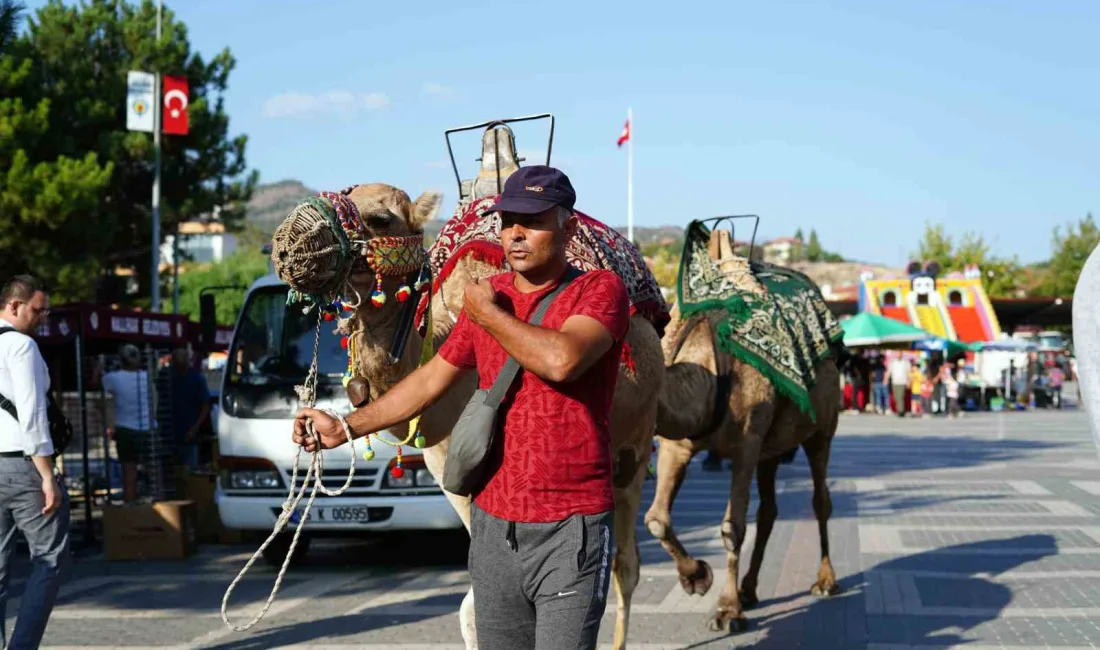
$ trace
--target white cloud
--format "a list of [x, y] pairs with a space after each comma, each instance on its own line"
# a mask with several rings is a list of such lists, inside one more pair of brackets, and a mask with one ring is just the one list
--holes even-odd
[[389, 97], [383, 93], [376, 92], [374, 93], [370, 93], [362, 97], [363, 102], [366, 107], [371, 110], [378, 109], [384, 107], [390, 103]]
[[421, 94], [423, 95], [437, 97], [447, 97], [455, 95], [455, 90], [448, 86], [438, 83], [430, 82], [424, 84], [421, 89]]
[[263, 105], [263, 117], [275, 119], [309, 119], [331, 117], [347, 119], [356, 115], [361, 108], [376, 110], [389, 104], [389, 98], [385, 94], [376, 92], [367, 94], [357, 95], [345, 90], [335, 90], [320, 94], [286, 93], [269, 98]]

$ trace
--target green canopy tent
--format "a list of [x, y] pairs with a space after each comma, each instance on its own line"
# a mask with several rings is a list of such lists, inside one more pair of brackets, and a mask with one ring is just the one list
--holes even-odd
[[862, 312], [857, 315], [841, 322], [844, 344], [848, 347], [866, 347], [900, 349], [911, 349], [914, 343], [936, 338], [932, 333], [891, 318], [866, 312]]

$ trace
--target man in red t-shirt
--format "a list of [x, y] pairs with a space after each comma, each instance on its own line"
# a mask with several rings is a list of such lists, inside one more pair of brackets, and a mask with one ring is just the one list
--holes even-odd
[[[478, 643], [481, 650], [514, 649], [595, 648], [610, 579], [610, 559], [614, 543], [609, 420], [622, 346], [629, 327], [629, 301], [624, 284], [616, 274], [601, 270], [580, 274], [556, 296], [539, 327], [527, 324], [541, 300], [559, 286], [569, 268], [565, 245], [577, 226], [573, 211], [576, 195], [568, 178], [559, 170], [544, 166], [522, 167], [507, 179], [499, 201], [487, 211], [501, 213], [501, 241], [512, 271], [468, 284], [456, 326], [436, 356], [380, 398], [346, 418], [355, 439], [409, 420], [441, 397], [465, 372], [477, 369], [481, 389], [491, 387], [510, 355], [523, 369], [502, 402], [503, 428], [490, 457], [485, 484], [475, 492], [472, 506], [469, 566], [473, 586]], [[323, 448], [333, 448], [347, 441], [339, 423], [324, 412], [305, 408], [297, 416], [293, 441], [312, 452], [316, 444], [305, 436], [305, 418], [312, 418]]]

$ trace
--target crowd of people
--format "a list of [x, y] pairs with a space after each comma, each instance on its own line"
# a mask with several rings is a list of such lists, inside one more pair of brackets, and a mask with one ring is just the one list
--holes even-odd
[[[981, 382], [965, 359], [947, 359], [933, 353], [867, 351], [856, 356], [842, 369], [841, 382], [844, 409], [849, 412], [863, 412], [915, 417], [941, 415], [952, 418], [962, 417], [964, 410], [983, 410], [988, 404], [979, 386]], [[1036, 352], [1030, 352], [1026, 364], [1017, 367], [1013, 360], [1001, 374], [1001, 381], [988, 389], [1002, 400], [1006, 407], [1010, 405], [1022, 410], [1041, 408], [1062, 408], [1063, 385], [1076, 377], [1073, 359], [1064, 357], [1046, 361]]]

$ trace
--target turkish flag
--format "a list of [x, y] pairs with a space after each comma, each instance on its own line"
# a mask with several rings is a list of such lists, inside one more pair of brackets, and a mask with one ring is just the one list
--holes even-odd
[[617, 143], [620, 148], [624, 143], [630, 139], [630, 120], [628, 119], [625, 124], [622, 131]]
[[163, 89], [162, 132], [167, 134], [187, 135], [189, 127], [188, 114], [187, 109], [189, 104], [187, 79], [183, 77], [166, 76], [163, 79]]

